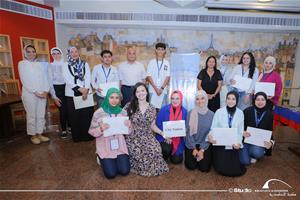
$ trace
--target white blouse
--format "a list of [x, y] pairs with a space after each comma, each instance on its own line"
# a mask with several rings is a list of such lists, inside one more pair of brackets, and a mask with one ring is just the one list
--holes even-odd
[[[66, 84], [65, 91], [65, 95], [69, 97], [74, 97], [74, 91], [71, 89], [77, 87], [83, 87], [89, 89], [89, 94], [93, 93], [92, 92], [91, 85], [91, 74], [90, 69], [88, 63], [85, 63], [84, 69], [85, 68], [84, 80], [82, 81], [78, 79], [77, 78], [77, 82], [75, 85], [74, 76], [73, 77], [72, 72], [74, 75], [74, 68], [72, 67], [71, 66], [69, 70], [68, 62], [67, 64], [66, 62], [63, 68], [63, 74]], [[71, 69], [71, 73], [70, 71]]]
[[43, 67], [43, 65], [39, 62], [35, 62], [37, 61], [32, 62], [27, 60], [23, 60], [18, 63], [18, 67], [20, 79], [22, 83], [22, 87], [23, 91], [24, 89], [28, 92], [32, 93], [39, 92], [37, 93], [49, 92], [50, 87], [49, 84], [47, 76], [47, 69]]
[[[237, 128], [238, 134], [238, 144], [240, 144], [242, 148], [243, 147], [242, 140], [243, 140], [244, 124], [244, 116], [243, 111], [239, 110], [241, 109], [236, 108], [236, 110], [232, 120], [232, 128]], [[218, 109], [214, 115], [213, 121], [212, 124], [211, 129], [216, 128], [229, 128], [228, 118], [228, 114], [226, 106], [222, 107], [223, 108]]]

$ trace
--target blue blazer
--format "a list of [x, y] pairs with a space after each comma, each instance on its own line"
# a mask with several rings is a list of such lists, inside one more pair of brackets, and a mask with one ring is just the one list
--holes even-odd
[[[170, 121], [170, 112], [171, 104], [169, 104], [161, 108], [158, 114], [156, 119], [156, 123], [157, 127], [161, 130], [163, 130], [163, 122], [168, 121]], [[180, 139], [180, 143], [178, 147], [176, 153], [175, 151], [175, 155], [182, 155], [185, 147], [184, 143], [184, 139], [182, 136]], [[182, 108], [182, 120], [186, 120], [187, 115], [187, 111], [183, 106]], [[159, 142], [163, 142], [165, 140], [160, 134], [156, 134], [156, 138]]]

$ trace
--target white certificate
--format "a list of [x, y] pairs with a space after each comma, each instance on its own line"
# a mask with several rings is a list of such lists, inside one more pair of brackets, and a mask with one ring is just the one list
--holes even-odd
[[87, 108], [85, 107], [90, 107], [94, 106], [94, 101], [93, 96], [94, 95], [90, 94], [86, 97], [88, 98], [84, 100], [83, 101], [82, 96], [79, 96], [73, 97], [74, 105], [76, 110], [78, 109]]
[[155, 108], [159, 108], [159, 109], [161, 108], [164, 96], [164, 94], [162, 94], [159, 96], [155, 93], [157, 92], [154, 92], [151, 97], [151, 103]]
[[260, 82], [256, 82], [255, 87], [255, 95], [258, 92], [263, 92], [267, 94], [267, 96], [274, 96], [275, 90], [275, 83]]
[[264, 145], [264, 141], [270, 141], [272, 133], [272, 131], [261, 129], [251, 127], [247, 127], [247, 133], [248, 131], [251, 135], [250, 137], [246, 137], [244, 141], [246, 143], [251, 144], [262, 147], [266, 147]]
[[107, 117], [102, 119], [103, 121], [103, 123], [105, 123], [109, 125], [109, 128], [105, 130], [104, 130], [103, 134], [105, 138], [106, 137], [114, 135], [118, 135], [129, 134], [129, 132], [128, 128], [125, 124], [124, 122], [130, 118], [127, 117]]
[[179, 120], [177, 121], [169, 121], [163, 122], [163, 129], [164, 137], [170, 138], [177, 137], [185, 137], [186, 135], [186, 133], [185, 120]]
[[106, 96], [107, 92], [110, 88], [115, 88], [119, 89], [119, 82], [109, 82], [107, 83], [103, 83], [99, 85], [100, 89], [102, 89], [101, 94], [101, 95]]
[[237, 75], [236, 76], [235, 74], [234, 79], [236, 82], [236, 84], [232, 85], [234, 87], [243, 91], [248, 91], [250, 89], [252, 81], [253, 80], [249, 78], [245, 78], [241, 76]]
[[231, 146], [238, 143], [237, 128], [213, 128], [212, 130], [212, 134], [213, 140], [216, 140], [216, 144], [212, 144], [215, 146]]

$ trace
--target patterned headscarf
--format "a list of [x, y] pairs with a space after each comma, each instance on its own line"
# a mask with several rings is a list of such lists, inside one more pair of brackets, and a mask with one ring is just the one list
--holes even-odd
[[83, 69], [85, 65], [85, 62], [80, 59], [80, 57], [77, 59], [73, 59], [71, 55], [71, 51], [72, 49], [76, 49], [76, 50], [78, 49], [74, 46], [72, 46], [68, 48], [67, 53], [68, 64], [72, 67], [74, 68], [74, 74], [79, 80], [84, 81], [84, 76]]

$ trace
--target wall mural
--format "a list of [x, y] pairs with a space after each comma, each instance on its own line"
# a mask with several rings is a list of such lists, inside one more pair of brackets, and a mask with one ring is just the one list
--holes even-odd
[[91, 68], [95, 65], [101, 63], [100, 58], [100, 54], [102, 50], [107, 49], [111, 50], [114, 55], [114, 61], [113, 65], [117, 66], [121, 62], [126, 60], [126, 48], [130, 46], [135, 46], [137, 53], [137, 60], [143, 63], [146, 67], [149, 60], [154, 57], [154, 47], [157, 42], [164, 42], [168, 45], [166, 58], [170, 60], [170, 54], [174, 52], [179, 53], [189, 53], [196, 52], [200, 54], [201, 62], [199, 69], [205, 65], [205, 60], [209, 55], [213, 55], [218, 58], [223, 54], [229, 55], [230, 59], [230, 65], [235, 66], [239, 61], [241, 56], [244, 51], [251, 51], [255, 57], [258, 68], [261, 69], [264, 59], [269, 55], [273, 55], [277, 60], [276, 70], [280, 73], [284, 82], [284, 88], [281, 103], [285, 105], [289, 103], [294, 69], [295, 67], [295, 55], [299, 39], [299, 34], [267, 33], [241, 32], [217, 32], [193, 30], [170, 30], [124, 29], [102, 29], [74, 28], [69, 30], [67, 34], [69, 39], [68, 44], [79, 48], [82, 58], [88, 62]]

